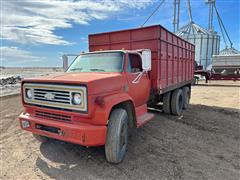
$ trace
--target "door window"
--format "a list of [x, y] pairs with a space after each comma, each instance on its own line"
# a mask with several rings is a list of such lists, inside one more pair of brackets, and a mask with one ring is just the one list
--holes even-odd
[[141, 57], [137, 54], [129, 54], [129, 59], [128, 68], [128, 72], [134, 73], [141, 72], [142, 72], [142, 64]]

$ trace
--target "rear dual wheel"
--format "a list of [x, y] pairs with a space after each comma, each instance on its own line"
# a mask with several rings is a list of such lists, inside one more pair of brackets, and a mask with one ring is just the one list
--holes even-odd
[[183, 109], [187, 109], [188, 105], [189, 105], [190, 97], [190, 91], [189, 87], [183, 87], [182, 92], [183, 90], [183, 99], [184, 97], [183, 105]]
[[177, 89], [173, 91], [168, 92], [163, 95], [163, 111], [168, 114], [179, 115], [181, 115], [183, 109], [186, 109], [189, 103], [190, 96], [190, 92], [189, 87], [183, 87], [183, 89]]
[[172, 95], [171, 102], [171, 110], [173, 115], [181, 115], [183, 108], [183, 103], [184, 101], [182, 89], [177, 89], [175, 90], [174, 90]]
[[171, 95], [172, 95], [171, 91], [166, 93], [163, 95], [163, 109], [164, 113], [169, 114], [171, 113]]

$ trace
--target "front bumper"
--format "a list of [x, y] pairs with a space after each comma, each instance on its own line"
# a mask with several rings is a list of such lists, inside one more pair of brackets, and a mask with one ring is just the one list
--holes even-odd
[[[62, 140], [64, 141], [82, 145], [85, 146], [97, 146], [104, 145], [105, 143], [107, 128], [106, 126], [100, 126], [92, 125], [85, 123], [76, 124], [61, 122], [50, 120], [43, 119], [31, 116], [30, 115], [26, 113], [22, 113], [19, 117], [20, 125], [22, 129], [29, 131], [33, 133], [52, 138]], [[44, 130], [38, 128], [39, 126], [43, 126], [50, 127], [57, 129], [58, 129], [58, 132], [52, 132]], [[25, 129], [22, 125], [22, 121], [28, 121], [31, 125]]]

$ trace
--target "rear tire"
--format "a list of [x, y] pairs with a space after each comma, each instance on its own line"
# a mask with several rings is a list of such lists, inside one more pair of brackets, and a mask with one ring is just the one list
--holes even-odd
[[163, 97], [163, 109], [164, 113], [170, 114], [171, 112], [171, 92], [168, 92], [164, 94]]
[[33, 134], [33, 137], [40, 142], [42, 142], [43, 143], [48, 141], [49, 139], [46, 137], [41, 135], [35, 134]]
[[181, 115], [183, 107], [183, 94], [181, 89], [177, 89], [173, 91], [171, 102], [171, 106], [172, 114], [175, 115]]
[[113, 163], [120, 163], [124, 158], [127, 149], [128, 137], [128, 116], [126, 110], [119, 108], [118, 109], [114, 109], [111, 113], [110, 118], [108, 125], [107, 136], [105, 147], [105, 153], [107, 161]]
[[183, 87], [182, 92], [183, 90], [183, 109], [187, 109], [188, 105], [189, 105], [190, 97], [190, 92], [189, 87]]

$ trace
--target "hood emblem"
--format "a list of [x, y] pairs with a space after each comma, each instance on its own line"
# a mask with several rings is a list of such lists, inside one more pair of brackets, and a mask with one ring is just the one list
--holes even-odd
[[45, 99], [49, 100], [53, 100], [55, 97], [55, 95], [49, 92], [44, 95]]

